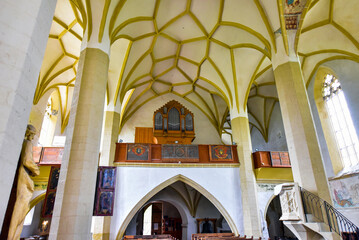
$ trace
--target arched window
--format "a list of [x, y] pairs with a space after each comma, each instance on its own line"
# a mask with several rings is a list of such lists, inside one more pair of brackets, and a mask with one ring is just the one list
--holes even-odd
[[359, 163], [359, 145], [357, 136], [349, 110], [345, 98], [344, 93], [341, 88], [340, 81], [331, 74], [327, 74], [324, 79], [322, 90], [322, 95], [325, 103], [337, 144], [341, 156], [342, 164], [344, 169], [348, 170]]
[[57, 93], [58, 92], [54, 91], [49, 98], [46, 107], [40, 132], [39, 140], [38, 141], [39, 145], [44, 146], [51, 146], [53, 145], [53, 141], [56, 128], [57, 119], [58, 111], [58, 102], [56, 102], [56, 99], [58, 99]]
[[40, 134], [39, 140], [39, 144], [43, 146], [50, 146], [52, 141], [52, 133], [51, 129], [52, 125], [52, 118], [51, 120], [52, 112], [52, 100], [50, 96], [47, 103], [45, 112], [41, 129]]

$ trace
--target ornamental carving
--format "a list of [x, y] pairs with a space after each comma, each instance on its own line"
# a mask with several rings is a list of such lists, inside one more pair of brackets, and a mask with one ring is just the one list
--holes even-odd
[[300, 190], [297, 184], [293, 183], [287, 183], [289, 184], [285, 184], [277, 185], [275, 188], [275, 195], [279, 195], [282, 211], [282, 215], [280, 219], [280, 220], [285, 221], [294, 221], [303, 220], [304, 216], [302, 204], [300, 194]]
[[172, 100], [154, 112], [153, 121], [154, 136], [159, 144], [175, 144], [173, 143], [182, 144], [190, 144], [193, 140], [195, 136], [194, 129], [194, 117], [192, 112], [176, 101]]

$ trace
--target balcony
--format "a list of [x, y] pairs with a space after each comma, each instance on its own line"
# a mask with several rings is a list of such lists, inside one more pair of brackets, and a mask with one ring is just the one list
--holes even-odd
[[114, 164], [119, 166], [138, 165], [147, 165], [149, 164], [161, 166], [169, 166], [167, 165], [180, 166], [177, 164], [182, 164], [188, 166], [221, 166], [225, 167], [234, 166], [239, 166], [237, 151], [237, 146], [233, 145], [201, 145], [163, 144], [153, 144], [131, 143], [116, 143], [116, 151]]
[[41, 166], [48, 166], [61, 165], [61, 163], [63, 155], [64, 147], [33, 147], [33, 156], [34, 162]]
[[293, 181], [293, 177], [292, 173], [290, 160], [288, 152], [270, 151], [258, 151], [253, 153], [254, 169], [257, 181], [262, 181], [266, 182], [271, 181], [281, 182], [286, 181]]

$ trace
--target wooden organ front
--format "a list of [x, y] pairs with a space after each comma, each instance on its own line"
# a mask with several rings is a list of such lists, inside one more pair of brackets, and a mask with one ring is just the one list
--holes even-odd
[[175, 100], [172, 100], [154, 112], [153, 121], [153, 135], [156, 139], [158, 144], [191, 144], [195, 137], [194, 126], [194, 119], [193, 114], [186, 108]]

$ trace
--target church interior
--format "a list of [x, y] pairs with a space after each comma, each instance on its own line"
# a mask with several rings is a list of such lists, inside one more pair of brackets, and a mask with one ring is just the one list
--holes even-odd
[[0, 207], [1, 239], [116, 240], [128, 239], [219, 240], [263, 239], [270, 240], [359, 239], [359, 97], [359, 1], [355, 0], [26, 0], [3, 0], [0, 4], [0, 113]]

